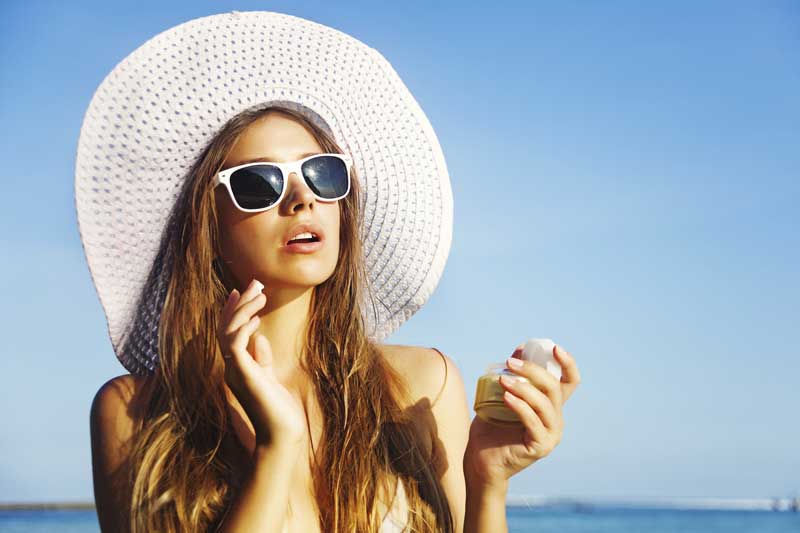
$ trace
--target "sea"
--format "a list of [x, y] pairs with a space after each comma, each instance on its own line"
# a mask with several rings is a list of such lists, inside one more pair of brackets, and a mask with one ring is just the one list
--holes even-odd
[[[643, 533], [800, 533], [800, 513], [788, 511], [752, 510], [662, 509], [597, 507], [561, 509], [529, 508], [521, 506], [508, 506], [506, 514], [509, 533]], [[94, 510], [1, 510], [0, 515], [0, 532], [51, 533], [91, 533], [100, 531]]]

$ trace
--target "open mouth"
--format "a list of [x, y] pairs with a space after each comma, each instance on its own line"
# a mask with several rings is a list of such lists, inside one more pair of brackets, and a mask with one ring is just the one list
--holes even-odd
[[312, 236], [314, 237], [298, 238], [290, 240], [287, 244], [299, 243], [303, 243], [318, 242], [319, 238], [315, 236]]

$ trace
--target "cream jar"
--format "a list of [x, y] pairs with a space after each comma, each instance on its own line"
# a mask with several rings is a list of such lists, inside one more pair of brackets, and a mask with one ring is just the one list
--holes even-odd
[[502, 426], [521, 425], [522, 423], [517, 414], [505, 404], [503, 397], [506, 390], [499, 381], [500, 376], [504, 375], [513, 380], [530, 382], [527, 378], [513, 372], [507, 368], [505, 363], [493, 363], [488, 366], [485, 374], [478, 379], [474, 404], [473, 408], [479, 417], [489, 423]]

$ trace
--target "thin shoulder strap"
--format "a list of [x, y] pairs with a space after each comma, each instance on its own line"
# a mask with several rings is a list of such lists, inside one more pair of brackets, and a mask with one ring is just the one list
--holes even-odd
[[441, 356], [444, 365], [445, 371], [445, 375], [444, 382], [438, 393], [436, 397], [432, 403], [434, 404], [438, 401], [439, 397], [443, 391], [447, 382], [448, 372], [448, 368], [446, 360], [444, 355], [439, 349], [435, 347], [430, 347], [433, 349]]

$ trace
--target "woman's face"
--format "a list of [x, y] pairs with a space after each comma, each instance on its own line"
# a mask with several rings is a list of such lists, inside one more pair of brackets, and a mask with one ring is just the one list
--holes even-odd
[[[218, 186], [215, 191], [220, 223], [220, 233], [223, 259], [243, 290], [254, 276], [268, 288], [308, 287], [320, 284], [331, 276], [337, 264], [339, 249], [340, 210], [338, 201], [324, 202], [317, 199], [299, 174], [292, 171], [287, 178], [285, 195], [277, 206], [261, 213], [248, 213], [237, 209], [224, 186]], [[242, 133], [223, 165], [223, 169], [261, 158], [276, 162], [295, 161], [311, 154], [324, 152], [308, 130], [290, 117], [279, 113], [268, 113], [252, 124]], [[286, 241], [293, 236], [288, 233], [299, 223], [318, 224], [323, 233], [321, 248], [310, 253], [297, 253], [286, 246]]]

